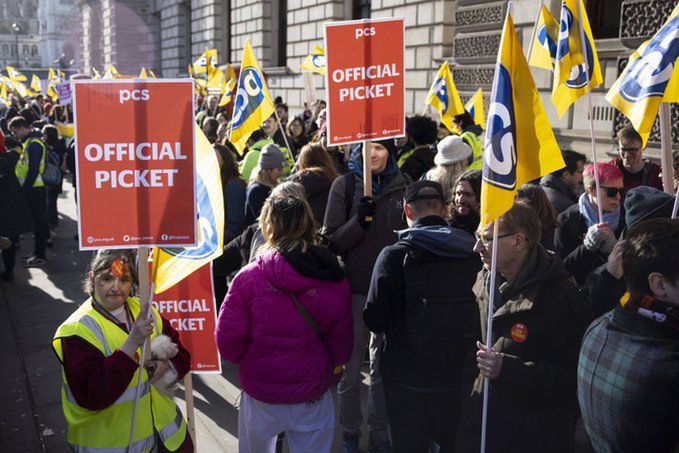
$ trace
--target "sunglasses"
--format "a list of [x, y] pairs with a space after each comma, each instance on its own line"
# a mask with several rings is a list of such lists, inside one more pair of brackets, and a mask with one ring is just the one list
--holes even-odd
[[625, 188], [619, 188], [607, 187], [601, 186], [601, 188], [609, 198], [610, 196], [611, 198], [616, 196], [616, 194], [620, 194], [621, 198], [625, 193]]

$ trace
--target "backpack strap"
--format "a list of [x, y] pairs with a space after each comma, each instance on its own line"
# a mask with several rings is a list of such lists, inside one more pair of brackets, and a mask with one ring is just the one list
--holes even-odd
[[300, 303], [298, 299], [294, 293], [289, 293], [294, 303], [297, 310], [302, 317], [309, 326], [314, 332], [321, 341], [323, 341], [323, 336], [318, 326], [304, 306]]

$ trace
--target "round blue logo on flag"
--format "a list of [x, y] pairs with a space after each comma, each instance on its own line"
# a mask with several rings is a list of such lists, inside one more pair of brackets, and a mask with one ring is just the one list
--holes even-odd
[[326, 63], [326, 57], [323, 55], [313, 55], [311, 59], [312, 64], [316, 67], [321, 68], [321, 67], [325, 67]]
[[484, 163], [482, 177], [485, 182], [501, 189], [512, 190], [516, 187], [516, 166], [517, 162], [516, 147], [516, 137], [515, 114], [512, 95], [513, 91], [510, 76], [506, 68], [498, 63], [495, 75], [492, 91], [493, 95], [488, 112], [488, 127], [486, 133], [486, 142], [483, 154]]
[[645, 49], [642, 55], [631, 63], [620, 86], [619, 92], [622, 97], [629, 102], [636, 102], [652, 96], [663, 96], [674, 69], [674, 64], [679, 56], [679, 14], [662, 28]]
[[247, 67], [241, 70], [240, 79], [243, 84], [239, 84], [234, 105], [234, 111], [233, 116], [232, 129], [236, 129], [241, 126], [250, 115], [257, 109], [264, 99], [263, 84], [258, 72], [252, 67]]
[[216, 229], [216, 224], [215, 215], [210, 202], [209, 194], [202, 177], [197, 172], [197, 205], [199, 216], [200, 240], [197, 246], [188, 248], [163, 248], [163, 250], [169, 254], [180, 258], [194, 260], [199, 260], [207, 258], [213, 254], [218, 246], [218, 235]]
[[445, 78], [441, 77], [436, 79], [434, 83], [436, 95], [443, 107], [444, 112], [448, 110], [449, 98], [446, 87], [446, 83]]
[[556, 55], [556, 59], [559, 60], [570, 51], [569, 40], [570, 32], [573, 21], [573, 16], [569, 9], [563, 4], [562, 6], [560, 24]]
[[548, 35], [547, 30], [545, 25], [542, 25], [538, 31], [537, 35], [539, 41], [543, 48], [544, 48], [549, 52], [551, 57], [555, 58], [557, 50], [557, 46], [553, 39]]

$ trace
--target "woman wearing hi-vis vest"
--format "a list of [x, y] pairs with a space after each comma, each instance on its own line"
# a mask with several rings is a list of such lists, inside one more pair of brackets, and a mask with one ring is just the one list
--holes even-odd
[[[52, 345], [62, 366], [62, 406], [68, 426], [67, 440], [73, 451], [87, 453], [114, 452], [129, 453], [156, 451], [193, 452], [193, 445], [182, 414], [170, 396], [165, 396], [156, 389], [158, 382], [171, 368], [180, 380], [190, 369], [190, 353], [180, 344], [178, 332], [154, 309], [147, 320], [137, 316], [147, 307], [140, 307], [139, 299], [130, 296], [138, 281], [135, 265], [136, 253], [128, 250], [99, 250], [90, 264], [90, 269], [84, 282], [84, 289], [90, 296], [56, 331]], [[161, 334], [169, 337], [168, 347], [177, 353], [170, 360], [151, 360], [142, 370], [140, 395], [132, 444], [128, 444], [139, 377], [139, 359], [144, 342]]]

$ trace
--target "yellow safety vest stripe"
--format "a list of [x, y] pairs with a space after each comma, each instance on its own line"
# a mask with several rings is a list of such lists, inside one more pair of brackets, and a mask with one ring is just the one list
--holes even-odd
[[33, 187], [40, 187], [45, 185], [42, 179], [42, 173], [43, 173], [46, 161], [46, 148], [43, 142], [35, 138], [28, 138], [23, 144], [23, 150], [20, 158], [15, 167], [15, 173], [20, 184], [23, 184], [28, 174], [29, 168], [29, 159], [27, 151], [28, 146], [33, 142], [38, 143], [42, 148], [42, 156], [38, 174], [33, 184]]

